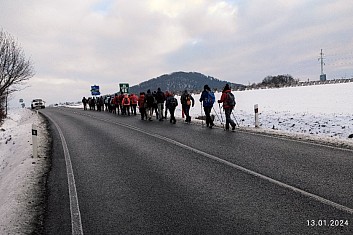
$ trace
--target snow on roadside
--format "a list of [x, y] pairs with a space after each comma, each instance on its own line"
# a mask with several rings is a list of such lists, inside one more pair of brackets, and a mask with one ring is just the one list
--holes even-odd
[[[49, 149], [49, 142], [45, 123], [44, 119], [31, 110], [18, 108], [9, 110], [9, 114], [0, 127], [0, 215], [0, 234], [31, 234], [37, 226], [37, 223], [42, 222], [38, 219], [43, 215], [42, 207], [43, 209], [42, 193], [44, 193], [45, 187], [44, 175], [48, 172], [48, 160], [47, 156]], [[38, 141], [39, 145], [38, 154], [38, 158], [34, 159], [32, 155], [32, 124], [38, 125]]]

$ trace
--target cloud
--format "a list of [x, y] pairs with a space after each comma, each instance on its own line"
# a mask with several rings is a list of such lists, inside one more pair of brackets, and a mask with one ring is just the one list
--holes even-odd
[[[31, 88], [23, 91], [29, 93], [35, 90], [36, 93], [50, 96], [49, 89], [67, 90], [70, 85], [74, 87], [70, 93], [58, 92], [51, 100], [66, 98], [72, 100], [78, 97], [89, 95], [89, 85], [98, 84], [102, 87], [117, 87], [119, 82], [128, 82], [132, 85], [163, 74], [181, 70], [201, 72], [222, 79], [241, 83], [260, 82], [265, 76], [290, 73], [293, 77], [318, 79], [320, 68], [317, 59], [322, 48], [327, 56], [334, 54], [346, 55], [352, 52], [353, 46], [351, 27], [353, 7], [349, 0], [322, 0], [319, 5], [314, 1], [299, 0], [295, 1], [274, 0], [270, 2], [263, 0], [182, 0], [178, 1], [160, 0], [139, 1], [111, 0], [59, 1], [27, 0], [25, 5], [21, 0], [2, 0], [0, 14], [0, 27], [17, 37], [25, 52], [34, 62], [37, 74], [30, 82]], [[351, 67], [331, 64], [325, 67], [326, 73], [340, 76], [344, 74], [353, 75]], [[343, 60], [346, 64], [352, 61]], [[335, 57], [336, 59], [348, 57]]]

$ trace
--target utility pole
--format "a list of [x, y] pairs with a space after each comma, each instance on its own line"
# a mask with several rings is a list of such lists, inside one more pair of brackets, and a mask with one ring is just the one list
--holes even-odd
[[320, 81], [326, 81], [326, 74], [324, 74], [323, 68], [325, 64], [324, 61], [324, 56], [323, 51], [321, 48], [320, 58], [318, 60], [320, 61], [321, 67]]
[[323, 59], [324, 53], [323, 55], [323, 51], [321, 48], [320, 58], [319, 58], [321, 65], [321, 75], [324, 75], [323, 71], [324, 61], [324, 57]]

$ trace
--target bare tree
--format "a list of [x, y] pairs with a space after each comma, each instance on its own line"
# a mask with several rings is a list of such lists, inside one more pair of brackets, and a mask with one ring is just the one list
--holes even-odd
[[0, 121], [1, 119], [1, 112], [4, 108], [4, 104], [7, 96], [17, 90], [17, 85], [23, 85], [25, 81], [29, 80], [35, 74], [34, 70], [34, 66], [30, 60], [26, 58], [23, 50], [15, 39], [9, 34], [5, 32], [1, 29], [0, 32]]

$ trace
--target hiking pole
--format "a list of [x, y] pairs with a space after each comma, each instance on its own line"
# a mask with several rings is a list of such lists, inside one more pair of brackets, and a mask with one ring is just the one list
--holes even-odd
[[[224, 130], [225, 128], [225, 127], [223, 123], [223, 118], [221, 108], [219, 103], [219, 109], [221, 117], [221, 124], [223, 128]], [[217, 112], [216, 111], [216, 113], [217, 113]], [[218, 115], [217, 114], [217, 116], [218, 116]]]
[[202, 106], [202, 102], [200, 102], [201, 112], [202, 128], [203, 126], [204, 128], [203, 115]]
[[[222, 121], [223, 123], [223, 118], [220, 104], [219, 102], [219, 108]], [[222, 105], [222, 107], [223, 107], [223, 106]]]
[[218, 114], [217, 113], [214, 107], [213, 108], [219, 122], [221, 122], [221, 121]]
[[240, 127], [238, 122], [233, 112], [233, 111], [232, 109], [232, 114], [238, 126], [239, 127]]

